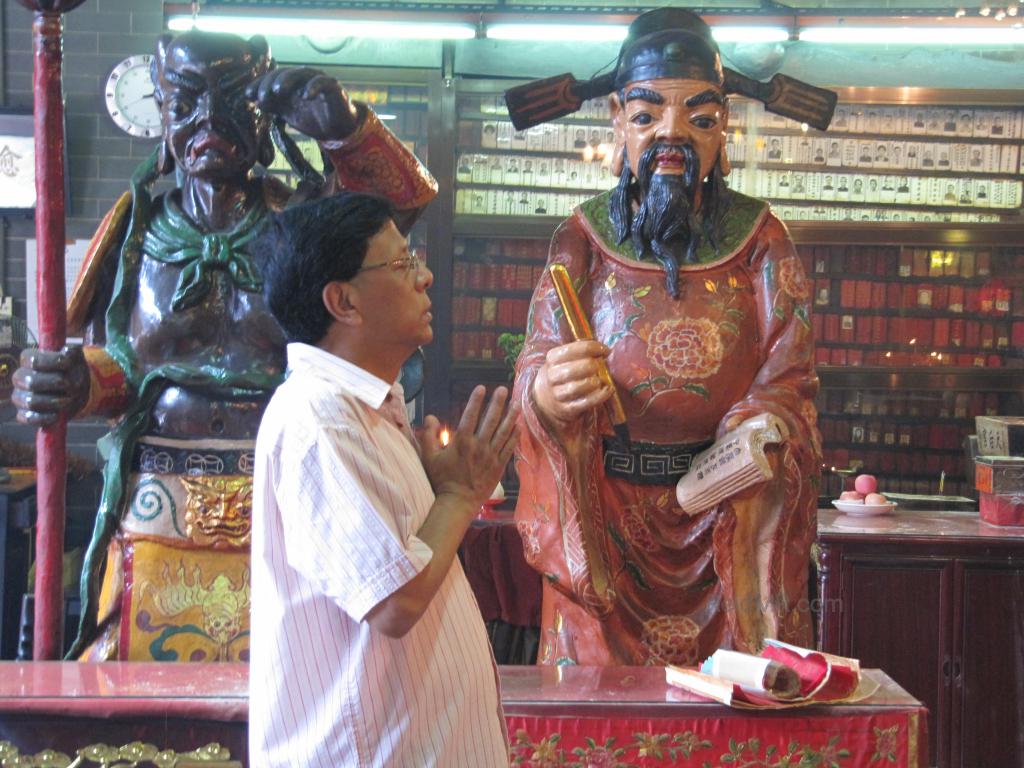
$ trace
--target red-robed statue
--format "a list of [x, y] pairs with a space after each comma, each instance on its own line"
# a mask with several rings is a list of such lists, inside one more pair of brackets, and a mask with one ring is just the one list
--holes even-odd
[[[525, 345], [517, 365], [516, 394], [524, 413], [517, 467], [522, 482], [515, 516], [528, 560], [544, 577], [541, 663], [553, 663], [556, 625], [572, 633], [578, 663], [600, 665], [695, 664], [721, 646], [756, 652], [769, 636], [807, 646], [812, 641], [807, 586], [810, 547], [814, 538], [820, 452], [813, 401], [819, 385], [814, 371], [808, 285], [790, 236], [765, 202], [729, 190], [725, 182], [728, 103], [718, 49], [706, 24], [691, 12], [663, 8], [638, 16], [620, 53], [610, 102], [615, 133], [613, 168], [619, 186], [580, 205], [554, 234], [548, 263], [566, 267], [597, 340], [574, 342], [548, 272], [535, 291]], [[758, 413], [777, 418], [788, 438], [766, 449], [771, 477], [694, 514], [685, 514], [677, 502], [676, 486], [697, 454]], [[627, 415], [630, 443], [617, 439], [602, 404], [613, 394], [598, 373], [605, 362]]]
[[[245, 660], [249, 645], [249, 558], [253, 444], [264, 406], [285, 372], [285, 337], [264, 302], [260, 270], [247, 249], [269, 211], [285, 206], [295, 192], [273, 177], [253, 173], [258, 164], [269, 165], [275, 153], [269, 134], [272, 119], [316, 139], [330, 163], [326, 180], [308, 173], [301, 195], [328, 195], [341, 188], [384, 195], [397, 207], [404, 232], [436, 193], [436, 181], [365, 106], [351, 102], [338, 82], [310, 68], [273, 69], [266, 40], [191, 31], [161, 38], [152, 74], [164, 132], [159, 150], [136, 171], [130, 190], [100, 224], [70, 303], [69, 327], [85, 329], [94, 343], [58, 352], [27, 351], [15, 376], [19, 420], [36, 425], [52, 424], [60, 414], [109, 416], [117, 421], [101, 447], [106, 458], [103, 495], [82, 578], [82, 623], [72, 653], [91, 660]], [[152, 194], [155, 180], [176, 171], [179, 184], [161, 195]]]

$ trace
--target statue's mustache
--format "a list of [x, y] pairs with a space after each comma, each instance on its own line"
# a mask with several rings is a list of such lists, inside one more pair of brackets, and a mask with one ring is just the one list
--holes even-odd
[[698, 184], [699, 166], [699, 159], [695, 149], [691, 144], [685, 143], [680, 144], [664, 142], [655, 142], [643, 152], [639, 160], [637, 178], [642, 192], [646, 193], [650, 186], [651, 179], [654, 175], [659, 161], [659, 156], [666, 157], [681, 156], [683, 163], [683, 172], [679, 177], [687, 197], [692, 201]]

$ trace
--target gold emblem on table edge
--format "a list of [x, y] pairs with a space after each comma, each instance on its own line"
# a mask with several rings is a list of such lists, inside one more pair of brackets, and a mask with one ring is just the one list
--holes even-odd
[[64, 753], [49, 749], [30, 755], [21, 755], [20, 750], [8, 741], [0, 741], [0, 767], [5, 768], [117, 768], [199, 768], [242, 768], [242, 764], [231, 759], [229, 750], [216, 743], [211, 743], [188, 752], [179, 753], [168, 749], [161, 750], [152, 744], [136, 741], [117, 747], [104, 744], [92, 744], [77, 750], [74, 758]]

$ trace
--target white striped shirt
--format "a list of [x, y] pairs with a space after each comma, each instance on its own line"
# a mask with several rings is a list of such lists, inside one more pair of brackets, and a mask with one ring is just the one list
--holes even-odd
[[394, 640], [369, 628], [365, 614], [419, 573], [433, 553], [416, 535], [435, 500], [405, 414], [400, 384], [392, 386], [346, 361], [308, 344], [288, 345], [289, 377], [273, 396], [259, 429], [254, 476], [250, 677], [250, 764], [253, 768], [383, 766], [483, 768], [508, 765], [508, 745], [497, 689], [497, 674], [479, 609], [460, 565], [456, 559], [426, 612], [404, 637]]

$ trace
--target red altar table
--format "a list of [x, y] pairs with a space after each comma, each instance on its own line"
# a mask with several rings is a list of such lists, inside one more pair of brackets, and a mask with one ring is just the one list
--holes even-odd
[[[927, 768], [927, 710], [878, 669], [864, 672], [879, 687], [871, 697], [854, 704], [755, 713], [730, 709], [667, 685], [659, 668], [500, 667], [503, 698], [512, 746], [512, 765], [540, 768], [555, 766], [603, 767], [656, 766], [872, 766]], [[214, 742], [231, 754], [230, 758], [246, 765], [247, 666], [243, 664], [209, 664], [0, 662], [0, 742], [9, 742], [8, 756], [19, 750], [22, 757], [52, 748], [72, 757], [85, 746], [101, 744], [118, 747], [137, 740], [182, 753]]]
[[865, 677], [879, 685], [873, 695], [856, 703], [758, 712], [733, 709], [666, 684], [662, 668], [538, 667], [502, 667], [502, 697], [512, 745], [512, 765], [532, 767], [567, 766], [735, 766], [778, 768], [785, 766], [886, 766], [927, 767], [927, 710], [880, 670], [865, 670]]
[[[220, 745], [222, 755], [247, 765], [248, 668], [246, 664], [109, 663], [50, 662], [0, 662], [0, 764], [16, 750], [23, 759], [51, 750], [73, 758], [78, 751], [92, 747], [91, 754], [101, 755], [139, 741], [181, 755], [212, 744]], [[10, 764], [59, 768], [69, 764], [52, 758]], [[85, 765], [97, 766], [99, 759]]]

